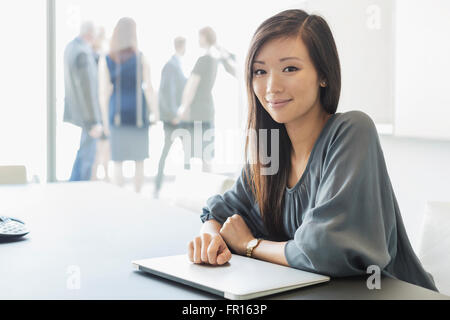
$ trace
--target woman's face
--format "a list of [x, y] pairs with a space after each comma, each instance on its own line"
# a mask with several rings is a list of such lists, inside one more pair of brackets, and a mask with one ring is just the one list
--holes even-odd
[[259, 52], [255, 57], [252, 68], [253, 78], [253, 89], [257, 97], [264, 108], [276, 122], [286, 124], [295, 121], [310, 111], [314, 108], [321, 108], [319, 96], [319, 78], [316, 70], [311, 60], [307, 49], [300, 37], [273, 39], [263, 45]]

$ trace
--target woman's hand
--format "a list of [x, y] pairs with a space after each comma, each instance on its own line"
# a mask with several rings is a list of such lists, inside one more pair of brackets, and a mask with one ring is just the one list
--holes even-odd
[[241, 216], [237, 214], [235, 214], [228, 218], [225, 222], [220, 230], [220, 234], [223, 238], [229, 247], [233, 249], [237, 253], [241, 255], [246, 255], [247, 246], [248, 242], [254, 238], [250, 230]]
[[171, 120], [171, 124], [175, 126], [179, 124], [180, 122], [180, 117], [178, 116], [176, 116]]
[[198, 264], [203, 263], [214, 265], [222, 265], [229, 261], [232, 255], [226, 244], [224, 240], [220, 234], [216, 234], [212, 235], [208, 233], [203, 233], [202, 235], [197, 237], [193, 240], [189, 242], [188, 247], [188, 256], [191, 262]]
[[88, 134], [95, 139], [96, 139], [100, 138], [103, 132], [103, 128], [102, 125], [98, 124], [96, 124], [90, 129]]

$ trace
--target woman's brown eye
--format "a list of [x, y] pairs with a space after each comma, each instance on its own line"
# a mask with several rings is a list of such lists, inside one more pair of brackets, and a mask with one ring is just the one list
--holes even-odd
[[286, 67], [285, 70], [288, 69], [292, 70], [290, 71], [295, 71], [299, 70], [297, 67], [289, 66], [290, 67]]
[[256, 70], [252, 73], [255, 75], [260, 75], [264, 73], [265, 73], [265, 71], [260, 69]]

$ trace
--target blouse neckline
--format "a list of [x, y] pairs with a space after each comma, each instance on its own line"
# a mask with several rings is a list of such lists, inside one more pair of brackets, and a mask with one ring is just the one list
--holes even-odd
[[308, 160], [307, 165], [302, 175], [296, 184], [291, 188], [290, 188], [286, 186], [286, 190], [289, 194], [290, 193], [294, 192], [303, 182], [307, 173], [308, 173], [313, 157], [313, 156], [318, 144], [322, 137], [326, 132], [338, 113], [335, 113], [331, 115], [331, 116], [327, 121], [321, 131], [318, 137], [315, 142], [312, 150], [309, 156]]

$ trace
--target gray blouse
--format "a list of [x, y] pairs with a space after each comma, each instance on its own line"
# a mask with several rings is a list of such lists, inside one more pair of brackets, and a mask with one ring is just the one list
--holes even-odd
[[[285, 247], [285, 257], [291, 267], [335, 277], [341, 277], [367, 274], [368, 265], [377, 265], [385, 275], [437, 291], [433, 278], [422, 266], [409, 241], [387, 170], [376, 127], [369, 116], [359, 110], [333, 114], [326, 123], [314, 145], [305, 170], [297, 184], [291, 188], [286, 188], [283, 212], [285, 229], [289, 239]], [[271, 239], [264, 226], [258, 207], [251, 190], [244, 177], [244, 169], [231, 189], [221, 195], [216, 195], [208, 199], [201, 216], [203, 222], [214, 219], [223, 224], [228, 217], [236, 213], [241, 215], [256, 238]]]

